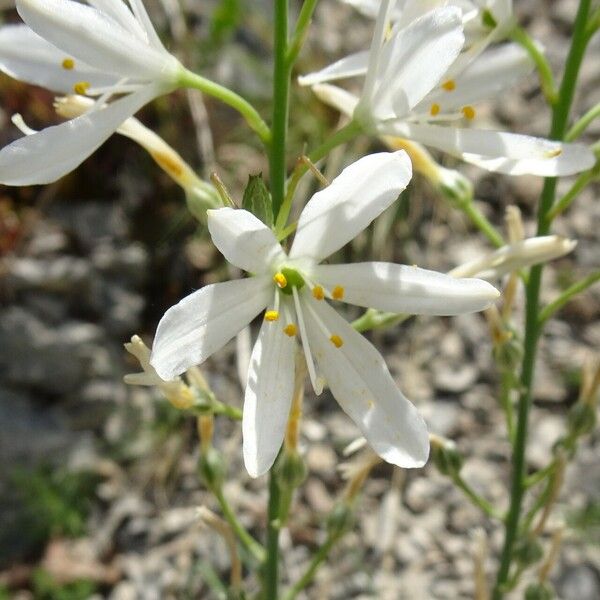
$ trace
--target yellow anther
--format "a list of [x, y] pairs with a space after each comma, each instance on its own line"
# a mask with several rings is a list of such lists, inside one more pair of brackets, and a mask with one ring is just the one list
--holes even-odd
[[279, 272], [274, 275], [273, 280], [277, 285], [278, 287], [284, 289], [287, 285], [287, 279], [283, 273]]
[[81, 81], [74, 84], [73, 89], [76, 94], [82, 95], [85, 95], [90, 87], [92, 85], [88, 82], [86, 81]]
[[344, 296], [345, 291], [344, 287], [338, 285], [337, 287], [336, 285], [332, 291], [332, 298], [336, 300], [342, 300]]
[[552, 150], [548, 151], [545, 153], [547, 158], [553, 158], [557, 157], [561, 155], [563, 151], [561, 148], [559, 148]]
[[455, 90], [456, 86], [455, 80], [449, 79], [442, 84], [441, 88], [448, 92]]
[[317, 285], [312, 290], [313, 297], [318, 300], [323, 300], [325, 296], [324, 291], [324, 290], [321, 286]]
[[279, 318], [279, 312], [275, 310], [269, 310], [265, 312], [264, 320], [271, 322], [277, 321]]
[[471, 120], [475, 118], [476, 114], [475, 110], [472, 106], [468, 105], [462, 108], [461, 111], [466, 119]]
[[295, 324], [291, 323], [291, 324], [286, 325], [283, 330], [285, 334], [289, 336], [290, 337], [292, 337], [296, 336], [297, 332], [297, 327]]
[[332, 334], [330, 337], [330, 340], [332, 343], [336, 348], [340, 348], [342, 347], [344, 342], [340, 336], [336, 334]]
[[70, 70], [74, 69], [75, 65], [75, 63], [74, 59], [70, 58], [65, 58], [62, 62], [62, 67], [66, 70]]
[[440, 112], [441, 108], [439, 104], [437, 103], [433, 103], [430, 108], [430, 115], [433, 116], [437, 116]]

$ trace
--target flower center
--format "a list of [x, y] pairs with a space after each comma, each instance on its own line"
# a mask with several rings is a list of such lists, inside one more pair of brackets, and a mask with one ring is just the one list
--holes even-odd
[[301, 274], [295, 269], [286, 266], [274, 275], [273, 279], [276, 284], [284, 294], [292, 295], [294, 287], [298, 290], [302, 289], [305, 285], [305, 281]]

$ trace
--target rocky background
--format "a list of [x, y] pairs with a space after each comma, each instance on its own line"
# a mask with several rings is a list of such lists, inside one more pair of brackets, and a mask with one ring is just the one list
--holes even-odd
[[[196, 426], [149, 389], [125, 387], [122, 376], [137, 369], [122, 346], [135, 332], [149, 343], [162, 311], [193, 289], [225, 276], [223, 265], [201, 229], [187, 216], [182, 194], [134, 144], [115, 136], [78, 170], [50, 187], [0, 190], [0, 598], [113, 599], [219, 598], [207, 583], [212, 569], [226, 578], [229, 564], [225, 544], [197, 523], [197, 506], [217, 507], [198, 481]], [[487, 531], [492, 555], [486, 565], [492, 574], [503, 535], [431, 466], [411, 473], [380, 465], [364, 487], [355, 527], [338, 546], [303, 598], [457, 599], [473, 597], [473, 555], [477, 528]], [[500, 508], [507, 507], [508, 451], [485, 321], [478, 315], [448, 319], [418, 318], [373, 337], [406, 395], [418, 404], [433, 431], [455, 440], [466, 459], [464, 477]], [[264, 105], [268, 95], [268, 2], [187, 2], [187, 34], [168, 0], [153, 7], [160, 30], [188, 62]], [[535, 390], [529, 457], [532, 469], [546, 465], [553, 444], [563, 432], [565, 412], [577, 397], [580, 366], [600, 345], [600, 288], [596, 287], [564, 308], [549, 324], [543, 340]], [[301, 434], [310, 476], [297, 496], [290, 527], [282, 536], [283, 580], [297, 579], [323, 537], [323, 519], [345, 484], [338, 470], [344, 446], [357, 435], [354, 427], [327, 393], [317, 399], [308, 394]], [[369, 255], [444, 271], [488, 249], [486, 242], [422, 181], [417, 179], [394, 215], [388, 215], [347, 251], [354, 257]], [[178, 93], [146, 109], [141, 116], [205, 174], [216, 169], [238, 198], [248, 174], [267, 170], [263, 155], [235, 115], [218, 104]], [[600, 467], [597, 460], [599, 435], [587, 437], [569, 471], [555, 517], [571, 524], [552, 581], [563, 600], [596, 600], [600, 595]], [[557, 223], [558, 232], [580, 241], [574, 253], [550, 266], [545, 281], [545, 298], [598, 267], [600, 211], [597, 188], [589, 188]], [[333, 0], [322, 0], [299, 68], [306, 71], [368, 44], [370, 24]], [[266, 479], [250, 480], [242, 467], [240, 427], [218, 418], [215, 442], [229, 460], [229, 481], [224, 489], [245, 525], [260, 536], [265, 524]], [[473, 178], [481, 209], [500, 226], [506, 205], [518, 204], [530, 231], [541, 180], [529, 177], [499, 178], [465, 166], [460, 169]], [[543, 42], [557, 70], [563, 64], [577, 1], [515, 0], [519, 19]], [[483, 123], [544, 136], [549, 117], [533, 77], [480, 112]], [[54, 120], [49, 93], [0, 78], [1, 144], [17, 136], [8, 119], [17, 110], [33, 128]], [[337, 118], [303, 90], [294, 89], [291, 141], [299, 151], [334, 126]], [[203, 371], [220, 400], [239, 406], [241, 395], [232, 343], [206, 363]], [[600, 101], [599, 38], [595, 38], [584, 66], [575, 110], [578, 114]], [[330, 161], [329, 171], [369, 148], [364, 138]], [[598, 140], [600, 120], [589, 129], [589, 140]], [[6, 20], [15, 20], [14, 11], [5, 10]]]

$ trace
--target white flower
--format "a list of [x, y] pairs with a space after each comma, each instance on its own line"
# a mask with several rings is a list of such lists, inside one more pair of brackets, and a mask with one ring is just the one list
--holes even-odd
[[188, 296], [166, 312], [158, 326], [150, 362], [162, 378], [170, 380], [191, 366], [202, 362], [231, 339], [265, 308], [264, 321], [252, 353], [245, 395], [243, 423], [245, 465], [253, 477], [268, 471], [281, 445], [293, 394], [295, 337], [300, 336], [313, 389], [320, 394], [324, 382], [379, 455], [388, 462], [405, 467], [423, 466], [428, 456], [427, 428], [412, 404], [398, 390], [379, 352], [335, 311], [325, 299], [339, 300], [355, 305], [402, 313], [449, 315], [482, 310], [498, 296], [497, 289], [479, 279], [459, 279], [409, 266], [372, 262], [342, 265], [318, 264], [347, 243], [396, 200], [411, 178], [411, 162], [403, 151], [368, 155], [345, 169], [327, 188], [314, 195], [302, 212], [292, 247], [287, 255], [270, 230], [248, 211], [225, 208], [209, 211], [208, 226], [213, 241], [229, 262], [253, 275], [246, 279], [208, 285]]
[[[461, 54], [464, 42], [462, 14], [458, 7], [449, 6], [428, 12], [404, 27], [394, 27], [391, 37], [386, 39], [392, 1], [383, 0], [376, 22], [374, 38], [366, 62], [364, 54], [353, 55], [300, 80], [303, 85], [311, 85], [321, 99], [349, 115], [370, 133], [405, 138], [448, 153], [489, 170], [515, 175], [528, 173], [544, 176], [563, 176], [590, 169], [595, 162], [593, 153], [581, 144], [566, 144], [530, 136], [460, 127], [454, 123], [471, 121], [477, 116], [473, 105], [477, 102], [500, 94], [532, 68], [530, 60], [523, 49], [513, 44], [494, 47], [479, 55], [481, 48]], [[338, 87], [322, 82], [365, 74], [365, 80], [360, 98]]]
[[[47, 128], [33, 135], [17, 140], [0, 151], [0, 182], [9, 185], [42, 184], [52, 182], [75, 168], [108, 138], [126, 120], [152, 99], [175, 89], [183, 67], [162, 45], [149, 19], [141, 0], [130, 0], [130, 8], [120, 0], [89, 0], [88, 5], [69, 0], [16, 0], [17, 10], [27, 25], [7, 26], [0, 29], [0, 68], [12, 77], [61, 92], [84, 94], [97, 98], [95, 106], [87, 113], [62, 124]], [[116, 100], [108, 102], [115, 95], [123, 96]]]

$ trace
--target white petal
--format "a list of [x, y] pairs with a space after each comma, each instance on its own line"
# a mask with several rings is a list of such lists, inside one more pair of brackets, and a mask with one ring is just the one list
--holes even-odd
[[[416, 409], [400, 391], [393, 380], [381, 355], [363, 336], [358, 333], [325, 302], [315, 301], [306, 293], [303, 299], [313, 311], [307, 309], [307, 322], [311, 344], [320, 368], [326, 379], [332, 393], [345, 412], [353, 419], [375, 452], [386, 461], [401, 467], [410, 468], [423, 466], [427, 460], [429, 452], [429, 441], [426, 425]], [[316, 320], [314, 311], [330, 334], [339, 335], [344, 342], [340, 349], [334, 346]]]
[[294, 390], [294, 356], [297, 345], [294, 338], [285, 334], [280, 321], [272, 322], [264, 321], [252, 353], [245, 393], [243, 413], [243, 450], [245, 466], [252, 478], [261, 475], [270, 469], [280, 449], [284, 436]]
[[463, 129], [433, 125], [415, 124], [403, 122], [389, 122], [380, 126], [380, 132], [414, 140], [431, 147], [444, 151], [489, 170], [515, 175], [528, 174], [547, 176], [564, 176], [588, 170], [595, 164], [595, 158], [590, 149], [581, 144], [568, 144], [525, 135], [485, 130]]
[[159, 323], [154, 341], [150, 362], [162, 379], [169, 380], [182, 373], [191, 366], [199, 364], [227, 343], [263, 309], [267, 306], [273, 292], [273, 287], [268, 277], [254, 277], [247, 279], [230, 281], [206, 286], [184, 298], [166, 312]]
[[312, 89], [319, 99], [344, 114], [351, 117], [359, 101], [359, 98], [347, 91], [339, 87], [328, 84], [318, 84], [312, 87]]
[[92, 7], [67, 0], [17, 0], [17, 9], [22, 18], [34, 31], [54, 45], [70, 55], [84, 61], [95, 68], [110, 73], [117, 73], [127, 77], [174, 82], [180, 67], [178, 61], [173, 57], [150, 46], [128, 31], [111, 18]]
[[380, 59], [380, 71], [377, 76], [377, 83], [371, 104], [371, 110], [376, 119], [386, 119], [395, 116], [404, 116], [415, 106], [438, 84], [447, 70], [458, 55], [464, 42], [462, 27], [461, 12], [453, 6], [432, 11], [413, 22], [407, 27], [398, 31], [385, 46]]
[[35, 134], [19, 139], [0, 150], [0, 182], [6, 185], [22, 185], [45, 184], [56, 180], [73, 170], [100, 146], [124, 121], [161, 92], [156, 86], [149, 85], [143, 88], [110, 104], [106, 107], [84, 115], [56, 126], [49, 127]]
[[456, 87], [451, 93], [439, 88], [428, 94], [421, 104], [415, 108], [415, 112], [429, 112], [431, 106], [434, 102], [439, 105], [442, 112], [449, 112], [454, 109], [473, 104], [485, 99], [492, 98], [515, 85], [518, 80], [533, 71], [534, 66], [526, 51], [520, 46], [516, 44], [507, 44], [488, 50], [471, 63], [455, 81]]
[[75, 67], [69, 70], [62, 67], [62, 63], [65, 58], [72, 58], [36, 34], [27, 25], [8, 25], [0, 28], [0, 69], [9, 76], [28, 83], [44, 87], [57, 92], [72, 93], [74, 84], [86, 80], [92, 87], [114, 85], [117, 81], [117, 76], [100, 72], [80, 61], [75, 61]]
[[285, 260], [285, 255], [273, 232], [253, 214], [245, 210], [226, 208], [208, 210], [208, 226], [213, 242], [228, 261], [232, 264], [246, 271], [254, 273], [263, 273], [275, 268], [276, 263]]
[[326, 188], [315, 194], [305, 207], [300, 217], [296, 234], [290, 253], [290, 257], [298, 258], [303, 257], [319, 261], [339, 249], [365, 228], [380, 214], [394, 202], [409, 183], [412, 173], [410, 160], [404, 150], [393, 153], [379, 153], [364, 157], [344, 169], [340, 175]]
[[319, 71], [308, 74], [304, 76], [300, 76], [298, 79], [299, 84], [303, 86], [311, 86], [316, 84], [365, 74], [367, 69], [369, 54], [367, 51], [362, 51], [343, 58]]
[[458, 279], [445, 274], [410, 266], [379, 262], [368, 262], [343, 265], [319, 265], [314, 268], [311, 274], [315, 281], [331, 291], [336, 285], [344, 288], [343, 301], [360, 306], [397, 313], [438, 315], [443, 316], [455, 315], [483, 310], [498, 298], [499, 292], [488, 282], [474, 278]]
[[87, 0], [87, 3], [101, 12], [109, 16], [125, 29], [130, 32], [141, 40], [147, 42], [147, 37], [143, 29], [132, 13], [123, 1], [107, 0]]
[[162, 43], [153, 26], [142, 0], [129, 0], [132, 10], [135, 15], [137, 20], [144, 30], [148, 40], [155, 48], [166, 51]]

